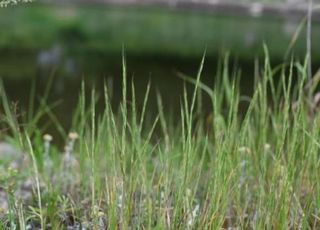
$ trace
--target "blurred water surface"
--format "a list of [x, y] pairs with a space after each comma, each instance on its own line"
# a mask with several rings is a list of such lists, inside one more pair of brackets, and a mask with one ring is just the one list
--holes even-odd
[[[145, 89], [150, 80], [152, 87], [149, 106], [151, 114], [157, 110], [155, 95], [157, 89], [161, 92], [165, 106], [173, 110], [179, 106], [184, 81], [177, 77], [177, 71], [192, 76], [196, 75], [202, 55], [206, 49], [207, 56], [202, 80], [212, 86], [217, 70], [217, 63], [226, 52], [231, 51], [231, 69], [242, 68], [241, 87], [243, 94], [251, 95], [255, 59], [263, 59], [263, 42], [268, 46], [272, 62], [275, 64], [283, 62], [285, 54], [303, 19], [287, 16], [254, 18], [240, 15], [233, 16], [220, 13], [211, 14], [188, 11], [176, 11], [161, 9], [152, 9], [108, 7], [89, 7], [34, 4], [24, 4], [0, 9], [0, 75], [10, 99], [17, 102], [23, 111], [29, 110], [31, 86], [35, 84], [36, 100], [38, 104], [51, 79], [53, 79], [47, 104], [59, 102], [53, 110], [63, 125], [68, 128], [79, 94], [81, 83], [84, 79], [88, 92], [94, 87], [101, 96], [104, 82], [108, 83], [111, 91], [114, 106], [116, 109], [121, 97], [122, 50], [125, 50], [128, 67], [128, 84], [133, 78], [136, 87], [138, 103], [142, 102]], [[301, 26], [301, 32], [294, 41], [293, 52], [298, 59], [303, 60], [305, 56], [305, 29]], [[312, 52], [314, 64], [320, 60], [319, 43], [314, 42]], [[320, 36], [320, 25], [314, 22], [313, 33], [313, 40]], [[205, 98], [204, 104], [210, 112], [209, 101]], [[193, 87], [188, 85], [190, 91]]]

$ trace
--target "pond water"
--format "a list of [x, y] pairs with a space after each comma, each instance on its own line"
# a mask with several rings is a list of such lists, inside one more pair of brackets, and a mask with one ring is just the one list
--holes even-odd
[[[78, 67], [76, 61], [71, 65], [75, 65], [71, 72], [68, 68], [68, 64], [64, 63], [44, 69], [38, 66], [32, 78], [2, 78], [4, 86], [10, 100], [18, 105], [19, 109], [19, 113], [28, 112], [30, 105], [30, 95], [34, 83], [36, 95], [35, 100], [35, 109], [40, 106], [40, 103], [47, 88], [49, 87], [49, 95], [46, 103], [54, 106], [52, 110], [57, 119], [66, 130], [70, 129], [73, 112], [75, 111], [81, 90], [81, 84], [84, 80], [87, 96], [89, 102], [91, 90], [95, 89], [97, 95], [100, 99], [97, 104], [97, 112], [101, 111], [104, 107], [103, 100], [103, 84], [107, 84], [111, 95], [112, 105], [116, 112], [119, 108], [122, 91], [122, 56], [120, 52], [119, 55], [106, 56], [96, 54], [86, 55], [86, 59], [95, 64], [86, 68], [82, 69], [82, 65]], [[129, 104], [131, 99], [131, 83], [134, 82], [138, 107], [142, 107], [143, 100], [148, 83], [150, 82], [151, 88], [148, 104], [148, 115], [154, 116], [158, 111], [156, 95], [158, 91], [161, 94], [166, 115], [180, 114], [180, 103], [182, 98], [184, 86], [184, 81], [178, 77], [178, 73], [183, 73], [191, 77], [196, 77], [202, 57], [191, 59], [172, 57], [173, 58], [163, 57], [145, 56], [141, 57], [133, 55], [126, 54], [127, 70], [127, 83]], [[212, 87], [216, 77], [218, 58], [208, 56], [205, 61], [205, 64], [201, 78], [202, 82]], [[251, 95], [253, 82], [253, 71], [242, 72], [242, 82], [241, 86], [242, 94], [247, 95]], [[44, 116], [39, 125], [44, 128], [43, 132], [49, 132], [56, 136], [58, 135], [57, 128], [49, 116]], [[203, 106], [204, 116], [208, 116], [211, 111], [211, 104], [208, 96], [204, 95], [203, 100]], [[248, 63], [239, 63], [243, 69], [253, 69], [253, 62]], [[194, 86], [189, 83], [185, 84], [189, 95], [192, 95]], [[39, 55], [28, 57], [29, 58], [39, 59]], [[230, 68], [236, 68], [236, 64], [230, 64]]]
[[[274, 63], [281, 63], [284, 55], [300, 20], [284, 18], [254, 19], [239, 17], [234, 18], [222, 15], [205, 15], [189, 12], [169, 12], [162, 10], [152, 10], [107, 8], [103, 9], [92, 7], [85, 8], [73, 7], [62, 8], [58, 6], [47, 6], [32, 4], [27, 7], [0, 9], [0, 75], [10, 100], [17, 102], [22, 111], [29, 111], [31, 88], [35, 84], [36, 104], [40, 101], [52, 78], [52, 83], [47, 103], [51, 105], [57, 103], [53, 110], [63, 127], [69, 130], [72, 115], [78, 100], [81, 82], [84, 81], [88, 93], [94, 88], [102, 98], [103, 82], [107, 82], [111, 91], [113, 107], [117, 109], [121, 96], [122, 68], [122, 49], [125, 49], [127, 65], [128, 86], [134, 78], [138, 104], [142, 103], [145, 90], [150, 80], [152, 86], [148, 108], [150, 113], [157, 113], [156, 90], [162, 94], [165, 110], [174, 112], [179, 106], [184, 85], [177, 73], [180, 72], [195, 77], [197, 73], [203, 52], [208, 51], [202, 76], [202, 82], [213, 86], [218, 62], [226, 51], [231, 51], [232, 59], [230, 69], [242, 68], [241, 90], [243, 95], [250, 95], [252, 91], [254, 64], [254, 59], [258, 57], [262, 60], [262, 45], [264, 41], [269, 47], [271, 59]], [[303, 32], [295, 44], [295, 53], [302, 61], [305, 51], [305, 40]], [[318, 44], [314, 46], [313, 55], [315, 64], [319, 58]], [[205, 113], [210, 113], [210, 102], [205, 96], [204, 101]], [[320, 33], [317, 25], [312, 36], [317, 37]], [[189, 92], [193, 89], [192, 85], [187, 85]], [[54, 126], [49, 126], [48, 130], [54, 130]], [[47, 120], [41, 123], [48, 124]]]

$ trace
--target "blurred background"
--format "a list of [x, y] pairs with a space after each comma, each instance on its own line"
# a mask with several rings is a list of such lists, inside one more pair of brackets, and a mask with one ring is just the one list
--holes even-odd
[[[183, 89], [183, 82], [178, 76], [178, 72], [195, 77], [203, 54], [206, 49], [206, 58], [202, 80], [209, 85], [214, 82], [218, 64], [229, 51], [230, 55], [230, 70], [241, 69], [241, 88], [244, 95], [251, 95], [254, 75], [254, 65], [258, 60], [263, 63], [263, 44], [265, 43], [269, 50], [271, 62], [275, 65], [283, 62], [293, 54], [296, 59], [304, 60], [306, 53], [306, 19], [308, 2], [304, 0], [262, 0], [258, 1], [246, 0], [93, 0], [66, 0], [38, 1], [23, 3], [0, 8], [0, 76], [7, 94], [13, 105], [18, 107], [21, 112], [30, 110], [33, 92], [35, 96], [34, 104], [36, 109], [48, 87], [48, 105], [52, 105], [52, 112], [65, 129], [70, 128], [72, 112], [78, 100], [81, 82], [84, 80], [88, 93], [94, 87], [102, 97], [103, 82], [107, 82], [112, 99], [113, 105], [117, 109], [121, 95], [122, 59], [122, 52], [124, 48], [127, 63], [128, 83], [133, 79], [136, 88], [138, 103], [142, 103], [142, 99], [149, 80], [152, 86], [149, 107], [150, 114], [157, 111], [155, 95], [156, 89], [161, 93], [166, 111], [174, 111], [179, 105], [181, 93]], [[320, 58], [320, 16], [318, 8], [313, 10], [312, 35], [313, 42], [312, 51], [313, 69], [317, 70]], [[319, 1], [314, 1], [315, 8]]]

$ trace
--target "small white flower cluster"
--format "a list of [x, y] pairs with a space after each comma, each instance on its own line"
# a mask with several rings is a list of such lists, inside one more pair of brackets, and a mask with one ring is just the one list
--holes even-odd
[[62, 184], [62, 188], [65, 192], [71, 189], [76, 182], [78, 177], [76, 168], [79, 167], [78, 162], [73, 153], [74, 153], [74, 145], [75, 141], [79, 138], [78, 134], [74, 132], [70, 132], [68, 136], [68, 139], [64, 149], [63, 157], [61, 167], [62, 167], [60, 172], [61, 172], [60, 178], [61, 178], [63, 182]]
[[[70, 169], [72, 169], [78, 165], [78, 163], [74, 155], [73, 154], [75, 141], [79, 138], [78, 134], [74, 132], [70, 132], [65, 146], [64, 149], [61, 165], [59, 178], [63, 178], [63, 182], [64, 182], [62, 186], [66, 188], [70, 185], [71, 182], [75, 180], [75, 175], [73, 175], [74, 172]], [[53, 139], [51, 135], [47, 134], [46, 133], [43, 137], [44, 145], [44, 151], [43, 162], [44, 170], [46, 173], [47, 179], [52, 182], [56, 180], [58, 178], [54, 175], [53, 170], [53, 162], [50, 156], [50, 151], [51, 143]]]
[[51, 170], [53, 163], [49, 155], [50, 149], [50, 144], [53, 139], [51, 135], [47, 134], [46, 133], [43, 137], [44, 143], [44, 168], [49, 174], [50, 176]]
[[32, 0], [0, 0], [0, 8], [2, 7], [6, 7], [10, 5], [17, 5], [19, 3], [25, 3], [32, 2]]
[[74, 132], [70, 132], [68, 136], [68, 141], [65, 147], [64, 152], [63, 162], [63, 166], [65, 170], [71, 167], [76, 163], [76, 159], [74, 157], [72, 153], [73, 153], [74, 145], [75, 142], [78, 138], [78, 134]]

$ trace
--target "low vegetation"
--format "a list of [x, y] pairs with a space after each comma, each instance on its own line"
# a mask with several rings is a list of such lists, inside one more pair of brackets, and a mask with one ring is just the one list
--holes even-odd
[[[319, 157], [320, 137], [319, 127], [320, 117], [317, 111], [317, 96], [314, 100], [308, 92], [316, 93], [316, 82], [307, 82], [307, 64], [294, 62], [271, 68], [267, 53], [264, 65], [256, 68], [254, 94], [247, 98], [239, 92], [240, 71], [229, 71], [227, 57], [217, 72], [215, 85], [211, 87], [201, 83], [202, 60], [198, 75], [194, 78], [180, 75], [186, 83], [194, 85], [194, 93], [181, 95], [181, 112], [174, 117], [169, 116], [161, 101], [161, 92], [158, 96], [159, 115], [152, 118], [148, 113], [149, 86], [146, 87], [145, 101], [139, 105], [136, 101], [134, 83], [127, 85], [125, 60], [123, 60], [123, 99], [118, 111], [111, 108], [107, 84], [104, 93], [105, 107], [103, 113], [96, 113], [97, 94], [93, 88], [89, 101], [83, 89], [79, 99], [79, 104], [73, 114], [72, 132], [67, 135], [64, 130], [54, 118], [49, 105], [42, 101], [40, 108], [29, 116], [17, 116], [2, 88], [0, 88], [1, 102], [0, 116], [1, 137], [6, 144], [18, 150], [7, 157], [0, 151], [0, 181], [0, 224], [3, 229], [63, 229], [194, 229], [320, 229], [320, 161]], [[44, 114], [48, 114], [66, 140], [65, 148], [61, 149], [53, 143], [55, 139], [36, 124]], [[203, 116], [201, 102], [202, 97], [210, 97], [212, 104], [212, 113], [208, 116]]]

